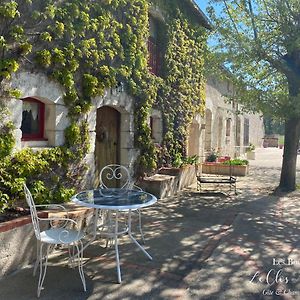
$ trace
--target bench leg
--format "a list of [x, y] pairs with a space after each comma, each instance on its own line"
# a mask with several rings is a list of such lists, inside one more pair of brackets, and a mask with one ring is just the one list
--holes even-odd
[[197, 191], [201, 191], [201, 183], [198, 179], [197, 182]]

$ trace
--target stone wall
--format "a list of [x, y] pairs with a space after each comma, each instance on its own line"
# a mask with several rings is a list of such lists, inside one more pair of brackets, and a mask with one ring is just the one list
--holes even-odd
[[[263, 118], [258, 114], [236, 114], [236, 111], [240, 108], [239, 104], [232, 102], [226, 102], [226, 96], [233, 93], [233, 85], [228, 81], [220, 81], [211, 77], [207, 82], [206, 89], [206, 103], [205, 126], [205, 134], [203, 139], [204, 151], [207, 154], [213, 150], [218, 151], [221, 155], [238, 156], [245, 155], [246, 147], [251, 143], [257, 147], [262, 147], [264, 133]], [[245, 135], [247, 131], [249, 132], [249, 139]], [[250, 130], [248, 131], [246, 127]]]
[[[11, 84], [12, 87], [20, 90], [23, 98], [31, 97], [45, 103], [45, 140], [41, 141], [21, 141], [22, 134], [21, 130], [22, 116], [22, 109], [23, 101], [12, 99], [8, 100], [8, 108], [11, 113], [9, 117], [13, 122], [16, 128], [15, 133], [16, 142], [15, 151], [25, 147], [33, 147], [38, 150], [43, 148], [63, 145], [65, 141], [64, 135], [64, 131], [70, 124], [68, 116], [68, 110], [63, 101], [64, 91], [60, 85], [50, 79], [42, 73], [33, 73], [21, 70], [12, 77]], [[105, 93], [103, 97], [98, 97], [92, 100], [92, 108], [88, 115], [84, 115], [83, 118], [87, 118], [89, 123], [90, 143], [90, 151], [85, 158], [85, 161], [89, 167], [85, 177], [86, 186], [92, 186], [94, 182], [95, 170], [95, 160], [96, 118], [97, 108], [104, 106], [109, 106], [119, 111], [121, 116], [120, 133], [120, 163], [128, 167], [132, 171], [134, 162], [138, 154], [138, 150], [134, 148], [134, 127], [133, 98], [129, 96], [126, 92], [119, 93], [115, 93], [109, 88]]]
[[[35, 261], [36, 257], [37, 243], [33, 228], [31, 221], [31, 216], [21, 217], [17, 219], [1, 223], [0, 226], [0, 245], [1, 243], [0, 252], [0, 278], [16, 270], [26, 266], [30, 264]], [[48, 216], [48, 213], [44, 212], [40, 212], [39, 216], [44, 218]], [[41, 223], [41, 230], [44, 230], [49, 226]]]
[[11, 83], [12, 87], [20, 90], [23, 98], [31, 97], [41, 101], [45, 104], [45, 137], [49, 140], [42, 144], [34, 142], [25, 142], [21, 143], [21, 136], [22, 134], [20, 129], [22, 120], [22, 101], [18, 100], [11, 100], [8, 105], [12, 115], [12, 118], [16, 128], [16, 136], [17, 148], [29, 146], [37, 147], [42, 146], [44, 147], [64, 145], [64, 130], [69, 124], [69, 120], [67, 116], [68, 111], [63, 102], [63, 90], [60, 85], [50, 79], [42, 73], [34, 73], [23, 71], [21, 71], [13, 75]]

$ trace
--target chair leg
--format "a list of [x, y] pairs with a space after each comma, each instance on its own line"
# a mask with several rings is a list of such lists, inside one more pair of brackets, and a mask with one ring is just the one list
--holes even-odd
[[138, 209], [139, 223], [139, 230], [142, 238], [143, 244], [145, 244], [144, 233], [143, 235], [142, 226], [142, 220], [141, 211], [142, 210]]
[[118, 283], [121, 283], [121, 276], [120, 263], [119, 258], [118, 241], [118, 210], [116, 213], [115, 225], [115, 229], [114, 240], [115, 244], [116, 260], [117, 273], [118, 279]]
[[82, 241], [79, 241], [80, 247], [81, 248], [79, 251], [79, 247], [77, 243], [76, 242], [75, 246], [77, 250], [78, 260], [78, 267], [80, 278], [81, 278], [84, 290], [85, 292], [86, 290], [86, 283], [84, 274], [83, 269], [83, 245]]
[[38, 239], [37, 241], [37, 254], [35, 263], [33, 272], [33, 276], [37, 275], [36, 274], [37, 268], [39, 264], [40, 260], [40, 243]]
[[69, 258], [68, 263], [71, 268], [74, 268], [74, 263], [75, 249], [74, 245], [70, 245], [68, 246], [68, 250]]
[[[50, 245], [47, 245], [46, 253], [45, 257], [45, 261], [43, 264], [43, 250], [42, 252], [43, 245], [44, 244], [40, 243], [39, 255], [39, 259], [40, 271], [38, 285], [37, 293], [37, 297], [40, 297], [41, 290], [43, 289], [43, 284], [45, 277], [47, 269], [48, 256], [49, 252]], [[43, 269], [43, 265], [44, 263], [44, 267]]]

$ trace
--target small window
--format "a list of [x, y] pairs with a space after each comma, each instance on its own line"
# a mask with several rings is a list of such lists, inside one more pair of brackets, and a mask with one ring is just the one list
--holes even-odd
[[150, 35], [148, 41], [148, 49], [149, 55], [148, 60], [148, 64], [150, 72], [158, 76], [159, 75], [160, 67], [161, 56], [160, 49], [158, 41], [158, 29], [159, 25], [157, 20], [150, 16], [149, 17], [149, 31]]
[[45, 111], [45, 104], [35, 99], [31, 98], [23, 98], [22, 119], [21, 129], [22, 133], [22, 140], [35, 140], [44, 139], [44, 133]]

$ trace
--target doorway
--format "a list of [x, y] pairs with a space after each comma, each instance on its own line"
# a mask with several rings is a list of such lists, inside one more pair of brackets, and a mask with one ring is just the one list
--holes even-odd
[[96, 134], [95, 157], [95, 185], [98, 186], [99, 184], [99, 176], [101, 169], [105, 166], [109, 164], [120, 164], [120, 113], [115, 109], [108, 106], [104, 106], [97, 109], [96, 124]]

